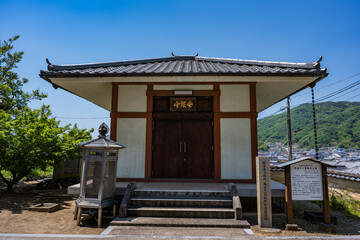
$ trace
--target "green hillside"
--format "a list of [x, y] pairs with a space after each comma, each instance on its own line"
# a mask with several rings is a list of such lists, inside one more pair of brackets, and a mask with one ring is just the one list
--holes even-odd
[[[316, 112], [319, 147], [333, 146], [347, 148], [353, 147], [359, 149], [360, 149], [360, 102], [325, 102], [316, 104]], [[291, 109], [291, 116], [293, 136], [293, 143], [298, 143], [301, 147], [310, 148], [314, 148], [313, 118], [312, 115], [312, 104], [306, 103]], [[271, 116], [258, 120], [258, 132], [259, 140], [268, 143], [282, 142], [287, 143], [286, 114], [286, 110], [285, 112], [277, 115]], [[302, 131], [296, 134], [293, 133], [297, 129], [302, 129]]]

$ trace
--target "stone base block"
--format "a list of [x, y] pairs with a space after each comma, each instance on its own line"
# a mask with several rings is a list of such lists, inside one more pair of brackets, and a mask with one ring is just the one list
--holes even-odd
[[299, 231], [300, 230], [297, 224], [285, 224], [285, 230], [288, 231]]
[[60, 204], [52, 203], [41, 203], [39, 204], [34, 205], [30, 207], [29, 206], [29, 211], [48, 212], [50, 213], [56, 211], [60, 209]]
[[281, 230], [277, 228], [263, 228], [259, 225], [255, 225], [257, 226], [253, 226], [252, 229], [257, 232], [262, 233], [281, 233]]
[[335, 234], [336, 232], [336, 226], [333, 224], [326, 224], [322, 222], [321, 221], [318, 225], [320, 231], [324, 232], [329, 233]]

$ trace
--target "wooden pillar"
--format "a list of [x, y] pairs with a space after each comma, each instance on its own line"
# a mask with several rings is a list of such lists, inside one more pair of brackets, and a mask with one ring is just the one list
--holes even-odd
[[327, 168], [326, 166], [322, 165], [321, 170], [322, 168], [322, 175], [323, 199], [323, 204], [322, 208], [323, 212], [323, 219], [325, 224], [330, 224], [330, 209], [329, 200], [328, 187]]
[[117, 135], [116, 137], [117, 131], [117, 118], [115, 113], [119, 112], [118, 111], [118, 91], [119, 85], [116, 83], [112, 83], [112, 92], [111, 111], [111, 115], [110, 113], [111, 120], [110, 135], [110, 139], [114, 141], [117, 141]]
[[292, 201], [291, 182], [291, 172], [290, 165], [285, 167], [285, 203], [286, 219], [286, 223], [289, 224], [293, 224], [293, 210]]

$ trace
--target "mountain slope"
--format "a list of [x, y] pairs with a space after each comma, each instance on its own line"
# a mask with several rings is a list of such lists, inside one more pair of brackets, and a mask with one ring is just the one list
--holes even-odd
[[[360, 149], [360, 102], [326, 102], [316, 104], [316, 115], [319, 147], [332, 146], [348, 148], [352, 147]], [[301, 147], [314, 148], [313, 116], [312, 115], [312, 104], [306, 103], [291, 109], [291, 118], [293, 137], [293, 143], [298, 143]], [[259, 140], [270, 143], [279, 142], [287, 142], [286, 112], [272, 116], [271, 116], [258, 120], [258, 132]], [[296, 134], [293, 133], [297, 129], [302, 129], [302, 131]]]

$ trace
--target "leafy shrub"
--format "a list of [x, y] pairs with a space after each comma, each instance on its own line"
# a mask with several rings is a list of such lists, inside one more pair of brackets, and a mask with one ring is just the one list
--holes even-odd
[[331, 209], [340, 211], [348, 213], [359, 218], [360, 218], [360, 201], [354, 200], [354, 199], [350, 197], [349, 192], [352, 192], [352, 190], [347, 190], [344, 194], [334, 191], [332, 191], [330, 198], [330, 205]]

